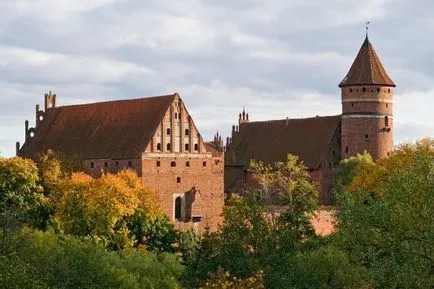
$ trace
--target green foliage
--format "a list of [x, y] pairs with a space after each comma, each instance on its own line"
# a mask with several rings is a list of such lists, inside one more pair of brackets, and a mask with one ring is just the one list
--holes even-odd
[[318, 192], [314, 183], [310, 180], [310, 176], [302, 162], [294, 155], [288, 154], [286, 162], [277, 162], [271, 165], [266, 164], [260, 161], [251, 160], [250, 164], [251, 180], [247, 195], [252, 199], [259, 199], [260, 204], [267, 206], [271, 206], [276, 205], [285, 210], [279, 214], [279, 220], [286, 229], [291, 229], [295, 231], [300, 239], [313, 234], [313, 230], [311, 226], [310, 219], [312, 215], [317, 208]]
[[[14, 241], [5, 256], [0, 258], [0, 265], [2, 285], [8, 283], [3, 283], [3, 280], [12, 284], [22, 284], [28, 288], [60, 288], [64, 289], [73, 288], [121, 288], [125, 289], [154, 288], [179, 288], [177, 280], [182, 272], [182, 268], [174, 255], [145, 253], [135, 251], [119, 253], [106, 251], [103, 247], [90, 240], [80, 240], [73, 237], [67, 237], [61, 240], [53, 232], [36, 232], [29, 230], [25, 230], [15, 236]], [[14, 277], [15, 273], [23, 278], [22, 282]], [[21, 274], [16, 268], [24, 263]], [[1, 288], [23, 288], [21, 287], [5, 287]], [[24, 276], [24, 272], [29, 273]]]
[[379, 161], [377, 165], [360, 168], [338, 198], [341, 209], [338, 214], [338, 244], [344, 248], [353, 261], [368, 268], [373, 285], [380, 288], [432, 288], [434, 284], [434, 216], [433, 212], [434, 204], [434, 140], [423, 140], [414, 145], [404, 145], [397, 149], [389, 158]]
[[206, 281], [201, 284], [200, 289], [213, 289], [211, 288], [220, 289], [242, 289], [246, 288], [257, 289], [264, 289], [265, 287], [263, 279], [263, 272], [261, 271], [257, 272], [252, 276], [244, 279], [235, 277], [236, 276], [231, 276], [230, 272], [225, 272], [220, 268], [217, 272], [210, 274], [210, 278]]
[[23, 223], [38, 223], [42, 217], [40, 213], [41, 209], [47, 202], [42, 193], [42, 189], [38, 184], [39, 179], [36, 164], [30, 160], [23, 159], [19, 157], [5, 159], [0, 159], [0, 223], [3, 233], [16, 229]]

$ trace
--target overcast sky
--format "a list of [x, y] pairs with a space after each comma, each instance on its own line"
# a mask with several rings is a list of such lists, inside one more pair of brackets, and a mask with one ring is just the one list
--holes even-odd
[[15, 155], [15, 142], [24, 140], [24, 122], [27, 118], [33, 127], [36, 103], [43, 104], [43, 95], [52, 89], [57, 95], [58, 105], [63, 105], [167, 94], [177, 92], [181, 95], [202, 134], [209, 140], [217, 129], [226, 137], [237, 118], [244, 105], [252, 120], [278, 119], [340, 114], [341, 108], [338, 84], [346, 74], [364, 39], [364, 21], [371, 20], [369, 36], [389, 75], [397, 85], [395, 93], [395, 143], [434, 135], [434, 1], [426, 0], [328, 0], [129, 0], [0, 0], [0, 156]]

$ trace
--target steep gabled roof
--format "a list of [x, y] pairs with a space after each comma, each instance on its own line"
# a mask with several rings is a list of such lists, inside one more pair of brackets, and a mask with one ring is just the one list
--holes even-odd
[[247, 165], [251, 159], [261, 160], [267, 163], [272, 163], [278, 161], [285, 161], [288, 153], [296, 155], [301, 159], [308, 168], [314, 169], [319, 167], [321, 156], [325, 152], [331, 141], [334, 134], [338, 128], [340, 123], [340, 116], [328, 116], [324, 117], [316, 117], [312, 118], [264, 121], [244, 123], [240, 125], [240, 129], [233, 138], [232, 142], [225, 154], [225, 165], [230, 166]]
[[368, 37], [366, 37], [349, 71], [345, 77], [338, 86], [341, 87], [355, 85], [377, 85], [390, 86], [394, 87], [396, 86], [387, 74], [380, 60], [375, 51], [373, 45], [369, 41]]
[[43, 121], [36, 128], [35, 135], [24, 144], [20, 151], [21, 156], [36, 159], [40, 153], [44, 153], [49, 149], [68, 155], [73, 155], [85, 159], [97, 159], [110, 158], [114, 159], [133, 158], [138, 158], [141, 152], [143, 152], [148, 144], [167, 110], [177, 94], [169, 95], [136, 99], [121, 100], [87, 104], [56, 107], [50, 108], [45, 112]]

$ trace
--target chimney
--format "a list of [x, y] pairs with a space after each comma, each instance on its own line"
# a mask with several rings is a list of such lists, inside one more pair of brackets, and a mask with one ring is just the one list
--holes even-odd
[[16, 156], [20, 155], [19, 154], [20, 147], [20, 143], [18, 140], [16, 143]]

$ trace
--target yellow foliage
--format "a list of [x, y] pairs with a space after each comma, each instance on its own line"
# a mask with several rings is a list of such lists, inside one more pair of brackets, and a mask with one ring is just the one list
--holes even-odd
[[163, 214], [162, 210], [158, 207], [157, 195], [152, 190], [142, 188], [141, 181], [133, 171], [125, 170], [115, 174], [105, 174], [96, 179], [84, 173], [74, 173], [63, 183], [63, 195], [56, 211], [56, 217], [60, 220], [64, 227], [65, 232], [77, 235], [89, 235], [99, 238], [108, 243], [121, 247], [128, 247], [132, 246], [132, 241], [129, 237], [129, 232], [126, 226], [125, 218], [132, 216], [139, 209], [145, 209], [151, 219], [155, 219]]
[[243, 289], [247, 288], [252, 289], [264, 289], [265, 287], [263, 279], [264, 274], [263, 271], [257, 271], [254, 275], [249, 277], [245, 279], [238, 278], [234, 276], [231, 276], [229, 272], [226, 272], [221, 269], [219, 269], [216, 273], [212, 274], [209, 280], [204, 283], [200, 286], [200, 289]]

